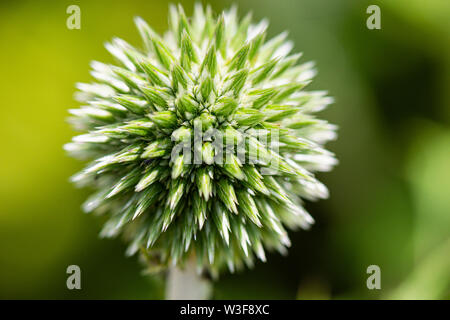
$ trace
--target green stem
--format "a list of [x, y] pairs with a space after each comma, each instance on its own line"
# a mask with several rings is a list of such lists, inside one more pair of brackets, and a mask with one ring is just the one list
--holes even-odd
[[212, 289], [212, 285], [210, 281], [198, 274], [194, 260], [188, 260], [183, 268], [175, 266], [169, 268], [166, 285], [166, 300], [205, 300], [211, 298]]

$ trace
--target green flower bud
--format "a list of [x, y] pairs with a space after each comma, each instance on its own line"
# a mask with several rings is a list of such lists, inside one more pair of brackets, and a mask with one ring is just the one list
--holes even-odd
[[314, 73], [311, 63], [297, 64], [301, 54], [289, 54], [292, 46], [285, 32], [267, 41], [267, 21], [253, 23], [250, 14], [239, 20], [235, 10], [226, 11], [215, 18], [210, 9], [204, 10], [198, 5], [192, 18], [186, 16], [181, 6], [170, 6], [169, 31], [161, 37], [142, 18], [136, 18], [135, 23], [143, 41], [143, 50], [137, 49], [121, 39], [114, 38], [106, 47], [120, 65], [112, 66], [95, 61], [91, 63], [92, 75], [97, 82], [77, 85], [79, 99], [83, 106], [70, 110], [70, 121], [81, 133], [64, 147], [73, 157], [92, 161], [71, 179], [76, 185], [90, 187], [96, 191], [83, 204], [84, 211], [103, 213], [107, 220], [100, 234], [104, 236], [123, 235], [129, 246], [127, 254], [140, 253], [154, 258], [158, 268], [181, 263], [195, 255], [199, 269], [215, 274], [227, 267], [231, 271], [253, 263], [255, 259], [266, 260], [265, 249], [276, 249], [283, 252], [290, 244], [286, 228], [306, 227], [314, 221], [303, 207], [304, 200], [328, 197], [327, 188], [315, 178], [314, 172], [330, 170], [336, 161], [332, 153], [324, 149], [324, 143], [335, 137], [335, 126], [317, 118], [315, 114], [333, 101], [322, 91], [305, 91]]

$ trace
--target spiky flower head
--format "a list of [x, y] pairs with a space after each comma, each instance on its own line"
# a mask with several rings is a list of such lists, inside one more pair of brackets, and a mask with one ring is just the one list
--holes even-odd
[[140, 251], [144, 257], [160, 266], [182, 263], [189, 257], [196, 257], [199, 268], [215, 274], [225, 265], [232, 271], [245, 265], [252, 266], [255, 257], [265, 261], [265, 249], [274, 249], [283, 253], [290, 244], [286, 228], [307, 227], [314, 221], [303, 207], [302, 199], [327, 198], [327, 188], [314, 177], [314, 171], [328, 171], [336, 162], [334, 155], [321, 147], [325, 142], [335, 137], [335, 127], [313, 116], [333, 101], [324, 92], [303, 90], [315, 74], [311, 63], [298, 64], [300, 54], [289, 54], [293, 46], [284, 33], [266, 40], [267, 21], [252, 23], [250, 14], [239, 20], [234, 7], [215, 18], [210, 9], [196, 5], [192, 19], [188, 19], [181, 7], [170, 6], [170, 28], [164, 35], [160, 36], [140, 18], [134, 19], [145, 46], [139, 50], [117, 37], [105, 47], [119, 61], [119, 66], [92, 61], [92, 75], [97, 81], [90, 84], [78, 84], [77, 98], [84, 106], [70, 111], [73, 116], [69, 119], [76, 129], [83, 132], [64, 147], [74, 157], [91, 160], [87, 167], [71, 179], [78, 185], [92, 187], [96, 192], [82, 205], [85, 211], [103, 214], [107, 220], [102, 232], [105, 237], [122, 234], [130, 243], [128, 254]]

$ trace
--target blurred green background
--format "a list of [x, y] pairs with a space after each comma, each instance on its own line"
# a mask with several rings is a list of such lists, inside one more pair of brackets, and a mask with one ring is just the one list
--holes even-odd
[[[223, 275], [215, 285], [214, 298], [323, 299], [450, 298], [450, 18], [450, 0], [394, 0], [390, 1], [340, 0], [236, 0], [241, 15], [252, 10], [256, 19], [267, 17], [271, 20], [270, 36], [287, 29], [296, 46], [294, 50], [304, 52], [303, 61], [315, 60], [319, 73], [310, 88], [328, 90], [337, 101], [321, 116], [339, 125], [339, 139], [327, 146], [339, 157], [340, 165], [332, 172], [319, 175], [331, 191], [330, 200], [306, 204], [317, 222], [311, 230], [291, 233], [293, 244], [287, 257], [270, 253], [267, 264], [257, 263], [254, 269], [232, 275]], [[137, 259], [124, 257], [125, 245], [119, 240], [99, 240], [100, 221], [79, 210], [87, 191], [74, 189], [67, 179], [83, 165], [65, 155], [62, 146], [74, 133], [65, 121], [67, 109], [77, 106], [73, 99], [74, 83], [90, 81], [89, 60], [113, 61], [103, 47], [104, 42], [118, 36], [139, 45], [139, 37], [132, 21], [133, 16], [140, 15], [161, 33], [166, 29], [168, 4], [164, 1], [4, 1], [0, 2], [0, 89], [0, 136], [2, 140], [0, 166], [0, 298], [113, 299], [164, 298], [164, 284], [161, 276], [143, 276]], [[80, 265], [82, 272], [82, 291], [69, 291], [66, 287], [66, 267], [72, 264]], [[73, 3], [81, 7], [81, 30], [68, 30], [66, 8]], [[371, 263], [381, 267], [381, 290], [368, 290], [366, 269]], [[381, 7], [381, 30], [368, 30], [366, 9], [372, 3]], [[216, 12], [230, 6], [231, 1], [210, 1]], [[181, 1], [188, 13], [192, 13], [193, 1]]]

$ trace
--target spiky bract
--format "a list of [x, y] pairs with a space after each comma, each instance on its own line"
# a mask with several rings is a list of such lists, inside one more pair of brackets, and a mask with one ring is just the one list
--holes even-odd
[[327, 188], [315, 179], [313, 172], [329, 170], [335, 163], [334, 155], [320, 147], [335, 136], [335, 127], [314, 117], [314, 113], [323, 109], [332, 101], [324, 92], [302, 90], [314, 75], [311, 63], [297, 64], [300, 54], [290, 54], [292, 43], [286, 40], [286, 32], [266, 41], [266, 20], [253, 25], [249, 14], [239, 21], [234, 7], [214, 19], [211, 10], [197, 5], [192, 18], [188, 19], [181, 7], [170, 7], [170, 29], [161, 37], [140, 18], [134, 19], [144, 43], [142, 51], [119, 39], [115, 39], [105, 47], [119, 61], [120, 67], [92, 61], [92, 75], [98, 82], [78, 85], [77, 99], [84, 104], [81, 108], [71, 110], [71, 121], [76, 129], [84, 132], [65, 146], [72, 156], [93, 161], [72, 179], [77, 185], [93, 187], [96, 191], [84, 204], [84, 211], [104, 214], [108, 219], [102, 232], [103, 236], [114, 236], [122, 233], [130, 241], [129, 254], [141, 251], [149, 260], [161, 265], [181, 263], [189, 256], [195, 256], [199, 266], [215, 274], [225, 265], [232, 271], [246, 264], [252, 266], [255, 255], [265, 261], [265, 248], [285, 251], [290, 242], [285, 228], [306, 227], [314, 221], [302, 206], [302, 199], [327, 198]]

